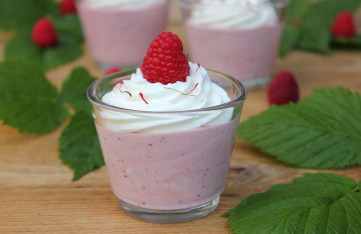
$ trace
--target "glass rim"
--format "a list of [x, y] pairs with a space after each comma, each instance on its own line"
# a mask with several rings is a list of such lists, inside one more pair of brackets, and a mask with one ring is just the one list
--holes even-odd
[[186, 110], [174, 111], [153, 111], [139, 110], [123, 108], [111, 105], [104, 102], [96, 96], [96, 87], [98, 87], [100, 83], [117, 78], [135, 73], [136, 69], [131, 69], [133, 70], [128, 70], [119, 72], [100, 78], [95, 81], [88, 87], [87, 92], [87, 97], [91, 104], [103, 109], [116, 112], [128, 112], [132, 113], [153, 114], [181, 114], [217, 110], [235, 107], [237, 105], [245, 102], [247, 95], [247, 90], [242, 83], [231, 76], [220, 72], [209, 69], [206, 69], [207, 71], [215, 74], [220, 75], [228, 79], [232, 84], [238, 88], [239, 93], [234, 99], [222, 104], [217, 105], [203, 108]]
[[[276, 7], [278, 7], [280, 8], [285, 6], [289, 4], [290, 2], [290, 0], [269, 0], [266, 2], [260, 4], [267, 4], [269, 3]], [[189, 6], [197, 4], [202, 4], [201, 2], [197, 2], [201, 0], [179, 0], [179, 2], [181, 5], [189, 7]], [[240, 5], [240, 3], [234, 3], [229, 5], [235, 5]], [[220, 1], [214, 3], [218, 4], [222, 4], [222, 2], [218, 2]]]

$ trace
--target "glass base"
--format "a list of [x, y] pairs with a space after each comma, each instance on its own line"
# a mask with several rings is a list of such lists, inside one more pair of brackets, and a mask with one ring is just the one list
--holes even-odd
[[265, 87], [266, 86], [270, 83], [271, 79], [271, 77], [269, 76], [264, 76], [266, 77], [254, 78], [246, 80], [240, 80], [242, 84], [246, 87], [247, 90], [253, 90]]
[[203, 217], [215, 210], [219, 203], [220, 198], [219, 197], [203, 205], [196, 207], [188, 209], [180, 210], [151, 210], [137, 207], [129, 204], [119, 199], [120, 207], [125, 211], [131, 216], [138, 219], [145, 221], [157, 223], [175, 223], [184, 222], [192, 220]]
[[100, 69], [104, 71], [105, 71], [111, 68], [116, 67], [120, 68], [122, 71], [127, 70], [135, 69], [141, 66], [139, 65], [141, 64], [128, 65], [130, 64], [126, 65], [116, 64], [118, 65], [110, 64], [102, 62], [95, 61], [95, 62]]

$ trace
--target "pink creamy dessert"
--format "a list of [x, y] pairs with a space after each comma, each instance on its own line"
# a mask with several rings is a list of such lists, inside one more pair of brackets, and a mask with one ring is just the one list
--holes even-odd
[[235, 79], [215, 71], [208, 71], [198, 64], [189, 62], [183, 52], [183, 46], [178, 36], [169, 32], [163, 32], [151, 43], [140, 68], [100, 79], [92, 84], [88, 91], [88, 97], [93, 106], [94, 119], [113, 192], [118, 198], [121, 207], [132, 216], [144, 220], [155, 222], [182, 222], [205, 216], [214, 210], [219, 202], [220, 195], [225, 187], [237, 128], [247, 90]]
[[239, 30], [229, 29], [217, 30], [207, 27], [197, 25], [187, 22], [185, 26], [187, 33], [188, 45], [192, 60], [197, 61], [201, 64], [212, 69], [226, 72], [241, 81], [250, 81], [254, 79], [269, 77], [273, 70], [278, 50], [278, 46], [282, 29], [282, 25], [278, 24], [273, 26], [265, 27], [249, 30]]
[[115, 66], [123, 68], [139, 66], [150, 43], [158, 34], [164, 30], [167, 18], [167, 14], [168, 4], [167, 0], [137, 0], [133, 1], [115, 0], [79, 0], [77, 6], [87, 43], [88, 48], [94, 60], [104, 69]]
[[[93, 113], [94, 119], [113, 192], [119, 200], [122, 208], [134, 217], [154, 222], [178, 222], [190, 220], [204, 216], [211, 212], [217, 207], [220, 196], [225, 187], [237, 128], [246, 92], [244, 88], [234, 80], [220, 73], [208, 71], [196, 64], [190, 63], [190, 74], [185, 82], [177, 82], [172, 84], [150, 83], [144, 79], [140, 69], [129, 76], [113, 79], [117, 84], [110, 92], [98, 91], [102, 101], [106, 106], [93, 102]], [[113, 86], [99, 83], [99, 87], [104, 88]], [[137, 109], [130, 110], [128, 106], [133, 106]], [[215, 80], [220, 84], [213, 83], [211, 79]]]
[[176, 210], [187, 209], [205, 204], [219, 197], [225, 186], [234, 142], [234, 138], [238, 123], [238, 118], [225, 124], [210, 127], [206, 127], [185, 131], [156, 134], [138, 133], [119, 133], [97, 125], [97, 129], [113, 191], [118, 198], [125, 202], [138, 207], [157, 210]]
[[278, 17], [276, 8], [267, 0], [223, 0], [219, 1], [205, 0], [181, 0], [181, 5], [184, 12], [184, 24], [188, 43], [188, 47], [191, 59], [205, 67], [226, 73], [241, 81], [247, 88], [251, 88], [264, 85], [268, 83], [277, 57], [279, 43], [283, 25]]
[[[137, 207], [154, 210], [179, 210], [197, 207], [218, 199], [225, 186], [234, 141], [235, 133], [240, 117], [232, 118], [234, 108], [226, 108], [218, 110], [183, 113], [119, 113], [103, 110], [94, 110], [97, 130], [113, 191], [120, 200]], [[102, 101], [111, 105], [121, 107], [133, 106], [138, 109], [145, 109], [152, 111], [194, 109], [221, 104], [231, 100], [225, 90], [211, 81], [207, 71], [196, 64], [190, 63], [190, 72], [186, 82], [177, 82], [172, 84], [150, 83], [144, 79], [140, 69], [133, 73], [129, 80], [125, 80], [103, 96]], [[140, 90], [146, 98], [147, 103], [136, 95]], [[183, 90], [191, 90], [190, 95], [185, 95]]]

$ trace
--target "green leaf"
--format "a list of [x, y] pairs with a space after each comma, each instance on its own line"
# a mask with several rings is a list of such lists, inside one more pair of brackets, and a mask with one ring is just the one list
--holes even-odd
[[30, 32], [31, 31], [27, 30], [21, 33], [20, 33], [12, 38], [5, 46], [3, 54], [5, 59], [17, 59], [28, 60], [41, 66], [42, 64], [42, 59], [43, 49], [35, 45], [31, 39]]
[[319, 27], [315, 26], [310, 26], [302, 25], [300, 28], [300, 35], [297, 41], [297, 48], [300, 48], [305, 50], [314, 51], [326, 54], [331, 52], [330, 47], [331, 35], [328, 28]]
[[64, 108], [61, 102], [58, 98], [58, 93], [55, 87], [51, 85], [44, 75], [43, 69], [34, 64], [23, 61], [5, 61], [0, 64], [0, 119], [4, 120], [4, 124], [17, 128], [21, 132], [35, 133], [40, 135], [48, 133], [52, 131], [63, 123], [68, 113], [66, 108]]
[[76, 181], [84, 175], [93, 170], [101, 167], [105, 164], [103, 159], [99, 141], [97, 135], [93, 119], [91, 114], [83, 112], [77, 112], [72, 118], [70, 122], [62, 132], [59, 142], [60, 159], [66, 164], [73, 169], [74, 173], [73, 181]]
[[82, 49], [76, 40], [71, 37], [65, 36], [60, 36], [58, 41], [57, 46], [46, 49], [44, 49], [43, 56], [43, 65], [46, 70], [48, 70], [75, 60], [81, 56], [83, 52]]
[[30, 34], [29, 29], [26, 32], [20, 33], [9, 41], [6, 45], [4, 52], [5, 59], [15, 59], [28, 60], [36, 63], [43, 67], [46, 70], [48, 70], [69, 62], [76, 59], [82, 55], [82, 49], [78, 43], [74, 38], [67, 36], [63, 35], [59, 35], [57, 44], [53, 47], [43, 48], [38, 47], [32, 40]]
[[288, 22], [302, 18], [309, 8], [310, 4], [310, 1], [308, 0], [299, 0], [295, 1], [290, 1], [290, 2], [288, 6], [285, 18], [285, 21]]
[[297, 42], [297, 40], [299, 36], [300, 30], [297, 28], [290, 26], [285, 26], [282, 35], [281, 42], [279, 52], [279, 56], [283, 58], [294, 48]]
[[70, 104], [74, 106], [77, 111], [81, 110], [91, 114], [91, 106], [87, 98], [86, 93], [87, 89], [91, 83], [95, 81], [95, 78], [90, 75], [86, 69], [81, 67], [76, 67], [78, 68], [73, 69], [70, 75], [66, 79], [63, 83], [62, 90], [60, 96], [61, 100]]
[[361, 195], [359, 191], [360, 187], [357, 183], [350, 178], [338, 175], [318, 173], [319, 174], [305, 174], [304, 177], [294, 179], [293, 184], [283, 185], [275, 185], [268, 191], [264, 193], [252, 195], [235, 208], [226, 213], [233, 232], [238, 233], [291, 233], [354, 233], [359, 233], [361, 229]]
[[[355, 12], [361, 5], [361, 0], [324, 0], [320, 1], [302, 0], [292, 0], [288, 7], [285, 19], [286, 21], [285, 28], [281, 42], [279, 53], [280, 57], [284, 57], [293, 49], [301, 49], [326, 54], [331, 52], [331, 36], [330, 27], [336, 15], [342, 11], [346, 11]], [[349, 44], [355, 43], [354, 41]]]
[[0, 28], [4, 30], [21, 30], [32, 27], [37, 20], [42, 17], [56, 14], [57, 8], [57, 4], [55, 1], [47, 0], [0, 0]]
[[325, 1], [320, 1], [313, 3], [307, 12], [307, 14], [303, 17], [302, 22], [305, 25], [312, 26], [310, 25], [317, 26], [322, 26], [326, 29], [329, 29], [335, 17], [342, 11], [346, 11], [355, 12], [359, 8], [361, 4], [361, 0], [323, 0]]
[[307, 98], [302, 99], [298, 104], [291, 104], [280, 106], [273, 106], [268, 110], [241, 123], [238, 132], [238, 136], [258, 147], [264, 152], [276, 157], [279, 160], [297, 167], [322, 169], [335, 168], [342, 168], [346, 166], [357, 165], [361, 165], [361, 96], [357, 93], [353, 93], [346, 89], [342, 88], [325, 88], [317, 90]]
[[360, 48], [361, 50], [361, 35], [358, 35], [351, 38], [335, 37], [332, 38], [332, 45], [335, 46], [352, 47], [356, 48]]
[[53, 18], [53, 22], [56, 29], [57, 33], [62, 34], [68, 35], [74, 37], [78, 42], [82, 42], [84, 41], [81, 24], [79, 19], [77, 15], [71, 14], [73, 15], [67, 15]]

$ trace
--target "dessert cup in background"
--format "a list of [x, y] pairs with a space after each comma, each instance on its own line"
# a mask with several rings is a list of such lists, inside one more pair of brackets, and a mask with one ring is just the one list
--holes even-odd
[[197, 0], [180, 0], [180, 5], [182, 12], [188, 45], [188, 50], [191, 60], [200, 64], [205, 67], [226, 73], [234, 77], [243, 83], [247, 89], [252, 89], [264, 86], [269, 83], [278, 52], [278, 47], [283, 25], [283, 20], [288, 0]]
[[131, 1], [123, 0], [77, 0], [77, 7], [85, 36], [88, 49], [92, 57], [99, 66], [104, 70], [113, 67], [118, 67], [124, 69], [136, 68], [140, 65], [150, 42], [161, 32], [165, 29], [167, 18], [168, 0], [135, 0]]
[[[144, 87], [143, 92], [139, 92], [138, 88], [148, 82], [136, 76], [142, 76], [140, 70], [126, 71], [102, 78], [96, 81], [89, 87], [87, 95], [93, 107], [93, 115], [113, 191], [119, 200], [121, 206], [128, 214], [139, 219], [152, 222], [169, 223], [189, 221], [206, 215], [213, 211], [219, 203], [220, 195], [225, 188], [236, 132], [246, 95], [246, 90], [240, 82], [229, 76], [219, 72], [207, 71], [195, 64], [191, 64], [190, 76], [199, 78], [188, 86], [189, 77], [186, 82], [179, 82], [166, 86], [160, 83], [150, 84], [152, 88]], [[201, 97], [205, 91], [216, 87], [223, 96], [227, 96], [226, 102], [199, 109], [186, 109], [196, 96]], [[149, 111], [129, 109], [116, 107], [118, 99], [114, 99], [116, 104], [107, 104], [104, 100], [112, 99], [112, 95], [122, 95], [126, 95], [135, 102], [139, 100], [139, 104], [162, 110], [160, 111]], [[222, 99], [219, 95], [210, 94], [207, 102]], [[185, 93], [170, 87], [179, 87], [184, 84], [189, 90]], [[130, 87], [126, 81], [137, 79], [138, 87]], [[181, 110], [174, 110], [167, 104], [178, 102]], [[208, 79], [208, 84], [201, 83]], [[171, 99], [168, 103], [164, 99]], [[166, 102], [162, 106], [159, 102]]]

